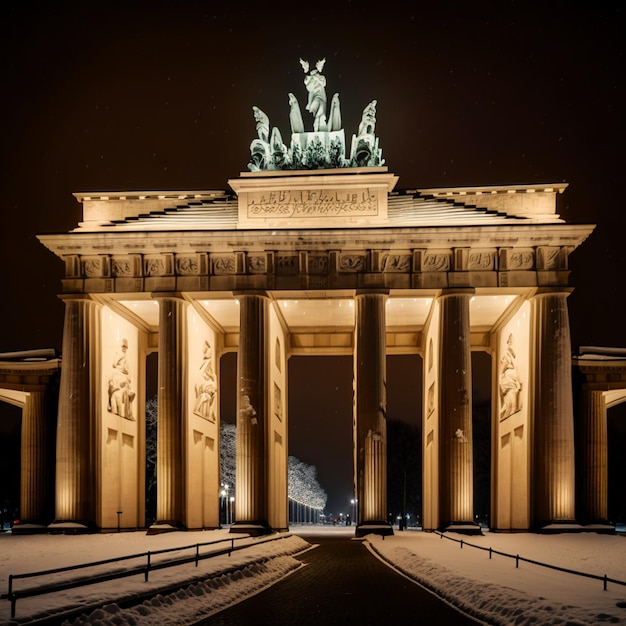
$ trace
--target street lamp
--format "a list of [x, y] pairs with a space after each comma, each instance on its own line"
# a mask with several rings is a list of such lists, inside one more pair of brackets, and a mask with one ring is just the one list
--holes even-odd
[[222, 488], [220, 492], [220, 516], [227, 525], [228, 523], [228, 494], [229, 488], [228, 484], [222, 484]]
[[229, 502], [230, 504], [228, 514], [229, 512], [230, 521], [228, 521], [228, 515], [227, 518], [227, 523], [233, 524], [234, 520], [234, 504], [235, 498], [234, 496], [230, 496]]

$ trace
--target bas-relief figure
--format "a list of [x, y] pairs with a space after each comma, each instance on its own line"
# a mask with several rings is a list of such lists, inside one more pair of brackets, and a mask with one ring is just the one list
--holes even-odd
[[112, 372], [108, 382], [108, 401], [107, 410], [126, 419], [134, 420], [132, 405], [136, 394], [131, 387], [132, 380], [130, 374], [127, 354], [128, 346], [128, 340], [122, 339], [119, 350], [115, 353], [112, 366]]
[[195, 388], [196, 401], [193, 410], [194, 414], [213, 422], [216, 421], [217, 380], [213, 366], [213, 361], [212, 348], [208, 340], [205, 339], [202, 360], [199, 369], [198, 379]]
[[513, 334], [509, 334], [507, 341], [507, 348], [500, 360], [499, 387], [500, 403], [500, 419], [502, 420], [521, 410], [522, 406], [520, 395], [522, 385], [517, 368], [515, 352], [513, 348], [514, 339]]
[[383, 164], [382, 151], [378, 145], [378, 139], [374, 134], [376, 122], [376, 99], [369, 103], [363, 111], [357, 134], [353, 135], [350, 155], [346, 156], [345, 135], [342, 124], [339, 94], [334, 94], [327, 114], [326, 78], [322, 73], [326, 59], [318, 60], [312, 70], [308, 61], [300, 59], [300, 63], [305, 74], [304, 82], [308, 95], [305, 110], [313, 115], [313, 132], [306, 132], [298, 98], [292, 93], [288, 93], [289, 118], [291, 133], [291, 142], [289, 148], [283, 141], [278, 127], [271, 128], [268, 116], [258, 106], [252, 106], [258, 137], [251, 142], [250, 148], [251, 156], [248, 166], [249, 171], [318, 169], [379, 166]]

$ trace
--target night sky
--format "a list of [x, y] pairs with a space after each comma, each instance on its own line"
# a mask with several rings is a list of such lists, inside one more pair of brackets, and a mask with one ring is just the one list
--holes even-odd
[[[31, 2], [3, 3], [2, 76], [1, 208], [5, 225], [0, 232], [0, 263], [4, 300], [0, 330], [0, 351], [62, 346], [63, 306], [57, 297], [64, 266], [36, 240], [36, 234], [68, 231], [81, 219], [81, 207], [70, 194], [85, 191], [227, 189], [227, 180], [246, 170], [255, 127], [251, 106], [259, 106], [286, 137], [289, 130], [287, 93], [294, 92], [302, 103], [306, 96], [299, 57], [313, 62], [325, 57], [328, 98], [339, 92], [347, 137], [356, 131], [364, 105], [377, 99], [377, 133], [389, 171], [399, 175], [398, 189], [444, 186], [569, 182], [570, 186], [559, 199], [559, 213], [568, 221], [598, 224], [596, 231], [571, 258], [571, 283], [576, 289], [569, 299], [573, 349], [581, 345], [626, 346], [624, 271], [626, 267], [623, 194], [625, 127], [625, 12], [618, 2], [598, 2], [581, 9], [568, 2], [538, 4], [532, 11], [526, 3], [508, 1], [445, 9], [418, 2], [225, 2], [179, 2], [138, 3], [56, 3], [42, 7]], [[344, 409], [345, 393], [334, 407], [312, 407], [315, 396], [331, 401], [333, 385], [321, 377], [312, 386], [326, 390], [323, 394], [303, 392], [313, 413], [307, 424]], [[415, 399], [390, 398], [390, 417], [403, 417]], [[0, 429], [6, 428], [8, 409], [0, 406]], [[337, 386], [351, 383], [338, 373]], [[400, 390], [405, 383], [389, 381]]]

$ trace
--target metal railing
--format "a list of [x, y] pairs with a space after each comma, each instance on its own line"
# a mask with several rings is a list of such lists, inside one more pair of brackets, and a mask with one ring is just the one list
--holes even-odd
[[[247, 535], [212, 541], [145, 552], [75, 565], [26, 573], [9, 575], [7, 594], [0, 595], [0, 599], [8, 599], [11, 603], [11, 619], [15, 618], [17, 599], [37, 596], [142, 574], [145, 582], [149, 581], [149, 572], [192, 563], [198, 566], [199, 561], [227, 554], [253, 546], [286, 538], [290, 535], [283, 535], [255, 540], [251, 543], [235, 546], [235, 542], [251, 538]], [[86, 577], [68, 579], [19, 590], [14, 590], [14, 580], [42, 577], [84, 569], [141, 559], [143, 563], [93, 574]], [[183, 552], [193, 550], [192, 554], [172, 558], [167, 560], [155, 562], [153, 557], [175, 552]], [[215, 546], [221, 543], [228, 543], [227, 547], [202, 553], [200, 549], [207, 546]]]
[[558, 566], [548, 564], [523, 557], [518, 554], [514, 555], [496, 550], [491, 547], [485, 547], [470, 543], [462, 539], [458, 539], [445, 535], [438, 531], [434, 533], [439, 535], [441, 539], [445, 539], [459, 543], [461, 550], [465, 546], [482, 550], [489, 553], [489, 559], [492, 559], [492, 555], [494, 554], [515, 560], [515, 567], [519, 569], [519, 563], [524, 562], [554, 570], [566, 573], [598, 580], [603, 582], [603, 590], [607, 590], [608, 582], [619, 585], [626, 586], [626, 581], [623, 581], [609, 577], [605, 574], [601, 575], [592, 574]]

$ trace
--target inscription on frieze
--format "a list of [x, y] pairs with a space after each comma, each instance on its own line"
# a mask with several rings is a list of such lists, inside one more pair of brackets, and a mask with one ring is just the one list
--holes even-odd
[[313, 218], [346, 217], [354, 216], [361, 217], [377, 216], [379, 211], [378, 202], [378, 192], [373, 189], [365, 188], [363, 189], [335, 190], [314, 189], [302, 190], [285, 190], [254, 192], [249, 192], [247, 200], [247, 218]]

